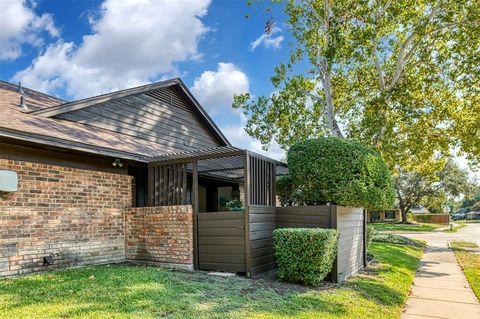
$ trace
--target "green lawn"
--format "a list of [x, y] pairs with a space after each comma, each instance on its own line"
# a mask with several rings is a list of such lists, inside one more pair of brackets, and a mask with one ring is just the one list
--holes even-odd
[[415, 223], [409, 224], [387, 223], [372, 223], [368, 225], [374, 227], [378, 231], [384, 231], [407, 232], [428, 232], [445, 226], [446, 225], [431, 224], [427, 224]]
[[399, 318], [422, 253], [420, 248], [379, 243], [372, 243], [371, 252], [377, 261], [368, 270], [341, 286], [331, 284], [315, 289], [265, 279], [253, 280], [240, 277], [226, 278], [213, 277], [202, 273], [176, 272], [154, 267], [135, 267], [124, 265], [91, 267], [67, 270], [47, 274], [26, 276], [21, 278], [0, 280], [0, 317], [7, 318], [196, 318]]
[[469, 249], [475, 249], [479, 247], [474, 243], [462, 242], [452, 242], [451, 246], [455, 252], [456, 257], [468, 280], [471, 286], [477, 297], [480, 299], [480, 254], [469, 251]]

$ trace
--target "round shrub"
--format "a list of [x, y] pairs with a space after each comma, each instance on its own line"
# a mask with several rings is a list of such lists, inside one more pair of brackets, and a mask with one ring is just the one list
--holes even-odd
[[339, 234], [337, 230], [331, 229], [309, 228], [285, 228], [273, 230], [275, 254], [278, 267], [278, 273], [280, 278], [291, 282], [296, 282], [308, 285], [315, 286], [319, 285], [329, 272], [331, 271], [336, 254]]
[[288, 152], [288, 165], [294, 186], [298, 191], [299, 200], [310, 205], [333, 204], [352, 207], [364, 207], [368, 209], [388, 209], [394, 206], [395, 196], [390, 172], [378, 153], [362, 144], [335, 137], [327, 137], [302, 141], [292, 145]]

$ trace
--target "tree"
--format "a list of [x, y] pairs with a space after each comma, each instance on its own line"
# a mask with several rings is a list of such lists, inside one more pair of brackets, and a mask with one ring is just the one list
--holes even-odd
[[[394, 178], [394, 185], [397, 197], [398, 204], [402, 214], [402, 221], [407, 222], [407, 212], [415, 205], [420, 204], [422, 200], [429, 200], [434, 202], [438, 199], [447, 199], [453, 197], [457, 197], [468, 192], [471, 185], [468, 179], [468, 173], [458, 167], [452, 159], [447, 160], [443, 169], [434, 175], [424, 175], [416, 171], [407, 171], [403, 169], [399, 169], [397, 174]], [[446, 202], [445, 201], [439, 204], [440, 206]]]
[[248, 118], [246, 130], [250, 135], [260, 140], [267, 149], [270, 141], [275, 140], [286, 149], [297, 140], [328, 135], [353, 138], [377, 149], [392, 169], [397, 164], [410, 170], [424, 170], [432, 167], [428, 162], [439, 154], [445, 155], [450, 153], [452, 145], [458, 146], [459, 151], [467, 154], [472, 161], [480, 161], [480, 62], [480, 8], [477, 1], [465, 0], [416, 1], [414, 5], [409, 1], [401, 0], [352, 1], [308, 0], [301, 1], [290, 0], [283, 6], [294, 39], [290, 59], [277, 67], [271, 80], [275, 90], [273, 94], [255, 99], [248, 94], [236, 95], [233, 106], [244, 110]]

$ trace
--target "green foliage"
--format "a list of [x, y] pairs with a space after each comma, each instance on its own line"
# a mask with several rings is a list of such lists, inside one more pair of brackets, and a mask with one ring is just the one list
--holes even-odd
[[290, 175], [286, 175], [278, 178], [276, 184], [276, 192], [282, 206], [292, 206], [293, 203], [295, 203], [295, 198], [294, 191], [295, 191], [292, 178]]
[[409, 212], [407, 212], [407, 220], [405, 221], [410, 222], [412, 222], [414, 220], [413, 213]]
[[279, 277], [285, 280], [315, 286], [319, 285], [329, 272], [331, 271], [336, 254], [339, 232], [333, 229], [303, 228], [285, 228], [274, 230], [273, 235], [274, 240], [275, 254], [279, 271]]
[[480, 202], [478, 202], [476, 203], [470, 207], [470, 211], [480, 211]]
[[[480, 162], [480, 62], [478, 58], [480, 43], [480, 12], [477, 0], [446, 0], [442, 1], [418, 0], [413, 6], [411, 1], [302, 1], [288, 0], [281, 3], [292, 39], [290, 58], [276, 66], [271, 80], [275, 93], [255, 98], [247, 94], [236, 96], [233, 106], [243, 110], [248, 118], [246, 131], [267, 146], [274, 140], [286, 149], [300, 139], [324, 136], [328, 134], [336, 135], [334, 122], [340, 122], [346, 136], [375, 147], [392, 169], [396, 164], [409, 169], [420, 167], [429, 169], [428, 162], [438, 154], [450, 154], [453, 144], [473, 162]], [[253, 1], [267, 6], [264, 1]]]
[[[400, 209], [404, 212], [408, 212], [413, 205], [423, 204], [435, 212], [443, 212], [442, 206], [448, 202], [448, 198], [452, 198], [457, 197], [461, 194], [468, 195], [476, 191], [478, 186], [468, 179], [468, 171], [461, 169], [452, 159], [449, 158], [445, 159], [440, 159], [435, 162], [437, 166], [432, 174], [414, 170], [410, 171], [402, 168], [398, 170], [394, 178], [394, 184]], [[402, 216], [405, 223], [405, 216]]]
[[236, 199], [231, 199], [233, 200], [227, 201], [225, 205], [228, 211], [244, 211], [244, 207], [242, 202], [240, 200]]
[[358, 143], [338, 138], [332, 137], [306, 140], [293, 145], [288, 152], [288, 166], [295, 187], [298, 191], [299, 200], [309, 204], [323, 204], [328, 203], [352, 207], [364, 207], [368, 209], [388, 209], [393, 207], [395, 197], [390, 172], [378, 153]]
[[367, 226], [367, 247], [370, 246], [371, 243], [373, 239], [376, 234], [376, 229], [372, 226]]

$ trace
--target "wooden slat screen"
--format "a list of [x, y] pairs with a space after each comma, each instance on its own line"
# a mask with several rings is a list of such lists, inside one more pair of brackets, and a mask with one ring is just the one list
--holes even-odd
[[183, 205], [187, 204], [187, 163], [179, 163], [181, 164], [161, 165], [157, 165], [150, 167], [151, 177], [154, 180], [149, 184], [154, 186], [150, 191], [150, 204], [153, 206], [160, 206]]
[[275, 206], [275, 163], [273, 163], [257, 157], [249, 155], [249, 163], [250, 167], [249, 171], [250, 183], [250, 205], [271, 206]]

